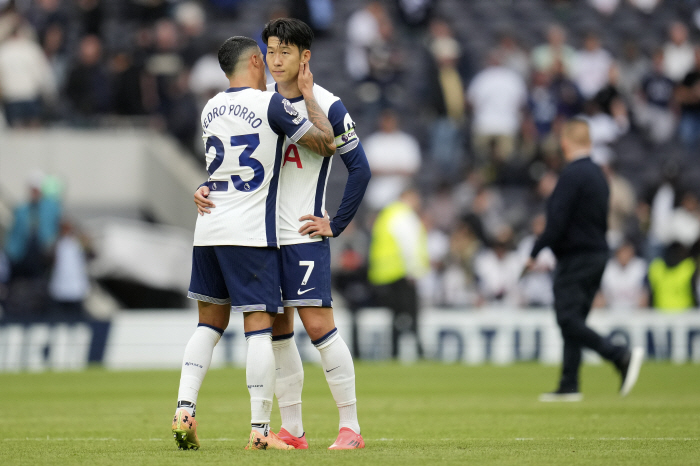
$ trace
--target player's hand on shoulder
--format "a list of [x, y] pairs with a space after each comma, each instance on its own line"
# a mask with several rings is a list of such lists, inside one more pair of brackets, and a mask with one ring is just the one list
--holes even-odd
[[308, 235], [312, 238], [318, 236], [333, 237], [333, 233], [330, 224], [330, 219], [326, 211], [324, 217], [318, 217], [311, 215], [306, 215], [300, 218], [299, 221], [308, 221], [298, 230], [301, 235]]
[[312, 95], [313, 93], [313, 75], [310, 70], [309, 63], [301, 63], [300, 66], [298, 76], [298, 86], [303, 96]]
[[210, 192], [209, 188], [206, 186], [202, 186], [197, 189], [194, 195], [194, 201], [197, 207], [198, 213], [203, 216], [206, 213], [211, 213], [210, 209], [215, 207], [215, 205], [212, 201], [208, 199]]

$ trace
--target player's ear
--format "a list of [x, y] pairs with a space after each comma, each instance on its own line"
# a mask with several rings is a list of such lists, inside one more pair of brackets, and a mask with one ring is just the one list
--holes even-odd
[[311, 53], [310, 50], [306, 49], [301, 54], [301, 62], [304, 63], [308, 63], [310, 60]]

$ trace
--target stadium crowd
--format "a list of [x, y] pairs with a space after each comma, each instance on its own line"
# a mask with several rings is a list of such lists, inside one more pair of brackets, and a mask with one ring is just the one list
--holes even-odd
[[[544, 229], [544, 203], [554, 187], [562, 163], [557, 134], [563, 120], [580, 115], [590, 123], [594, 147], [592, 158], [604, 167], [612, 191], [608, 239], [613, 251], [597, 304], [616, 310], [651, 307], [667, 313], [697, 307], [697, 262], [700, 251], [700, 163], [700, 40], [700, 2], [668, 0], [472, 0], [364, 1], [128, 0], [0, 0], [0, 91], [6, 125], [13, 128], [67, 125], [78, 127], [145, 126], [172, 134], [201, 161], [199, 114], [206, 100], [227, 86], [214, 55], [221, 41], [235, 33], [258, 36], [266, 19], [292, 14], [310, 23], [317, 34], [311, 65], [316, 81], [342, 97], [356, 121], [373, 173], [360, 215], [340, 237], [332, 241], [337, 288], [353, 307], [373, 302], [366, 274], [373, 222], [379, 212], [412, 186], [421, 192], [419, 214], [424, 224], [429, 266], [414, 272], [423, 305], [461, 308], [482, 306], [543, 307], [552, 304], [551, 275], [555, 262], [550, 250], [540, 254], [536, 272], [521, 274], [535, 237]], [[251, 25], [244, 11], [259, 11], [259, 23]], [[680, 291], [671, 296], [663, 292], [671, 286]]]

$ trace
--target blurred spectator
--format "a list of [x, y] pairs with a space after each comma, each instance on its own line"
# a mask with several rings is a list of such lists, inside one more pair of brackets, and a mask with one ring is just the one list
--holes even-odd
[[418, 338], [418, 297], [415, 283], [429, 271], [426, 231], [418, 215], [421, 208], [421, 201], [419, 193], [410, 187], [402, 192], [399, 200], [389, 205], [380, 212], [373, 226], [369, 257], [369, 281], [374, 285], [378, 303], [391, 309], [393, 315], [392, 338], [392, 355], [396, 358], [399, 354], [399, 340], [403, 335], [408, 334], [415, 339], [419, 358], [424, 356]]
[[647, 265], [645, 261], [636, 255], [634, 245], [628, 241], [624, 241], [615, 251], [614, 257], [609, 260], [606, 266], [601, 283], [600, 295], [597, 299], [597, 307], [606, 307], [613, 311], [643, 308], [648, 307], [648, 299], [645, 287], [645, 279], [647, 272]]
[[56, 84], [56, 88], [61, 89], [64, 87], [68, 65], [68, 61], [65, 44], [65, 31], [59, 23], [53, 23], [47, 29], [42, 42], [43, 51], [50, 64], [53, 74], [53, 78]]
[[212, 41], [205, 35], [206, 14], [202, 7], [197, 3], [193, 1], [186, 1], [177, 5], [174, 12], [174, 18], [179, 27], [182, 32], [184, 46], [182, 50], [182, 55], [187, 66], [192, 67], [197, 60], [211, 49], [210, 42]]
[[490, 247], [482, 249], [474, 259], [474, 272], [479, 293], [479, 300], [481, 305], [494, 305], [499, 304], [516, 307], [519, 303], [518, 290], [518, 283], [523, 264], [521, 259], [513, 248], [513, 234], [511, 228], [503, 228]]
[[[626, 40], [623, 45], [622, 53], [617, 61], [617, 65], [619, 69], [619, 77], [618, 84], [620, 91], [624, 94], [626, 98], [630, 98], [637, 91], [643, 79], [650, 71], [650, 65], [649, 61], [640, 51], [638, 44], [632, 40]], [[663, 59], [661, 66], [663, 70]]]
[[413, 136], [400, 130], [398, 116], [394, 110], [385, 110], [381, 115], [379, 123], [379, 130], [365, 138], [364, 146], [373, 176], [368, 187], [365, 199], [370, 209], [376, 211], [396, 200], [403, 190], [407, 188], [412, 178], [421, 166], [421, 153], [419, 144]]
[[363, 84], [358, 87], [358, 97], [365, 105], [366, 118], [372, 118], [383, 108], [401, 103], [399, 79], [404, 69], [405, 62], [398, 38], [391, 18], [380, 2], [369, 2], [366, 7], [354, 13], [348, 21], [347, 31], [348, 37], [347, 45], [346, 66], [351, 77]]
[[583, 97], [577, 86], [567, 75], [562, 60], [555, 60], [552, 70], [551, 87], [557, 102], [558, 115], [565, 119], [569, 119], [575, 117], [583, 111]]
[[83, 302], [89, 291], [89, 283], [87, 269], [87, 260], [84, 247], [72, 224], [66, 221], [62, 221], [60, 229], [60, 235], [56, 243], [54, 255], [54, 261], [49, 282], [49, 295], [52, 301], [53, 316], [61, 320], [77, 320], [83, 315]]
[[81, 38], [78, 58], [78, 62], [69, 70], [66, 86], [66, 94], [72, 103], [72, 110], [80, 117], [87, 118], [106, 113], [110, 110], [110, 83], [102, 59], [102, 45], [100, 39], [92, 34]]
[[26, 13], [26, 18], [37, 33], [40, 41], [42, 41], [48, 28], [52, 25], [57, 24], [65, 29], [69, 24], [68, 16], [62, 5], [62, 0], [38, 0], [31, 3], [30, 7]]
[[310, 26], [315, 34], [319, 37], [330, 31], [333, 24], [334, 8], [332, 0], [289, 0], [288, 3], [290, 12], [289, 16], [295, 18], [302, 20]]
[[217, 55], [214, 51], [201, 56], [195, 63], [191, 71], [189, 81], [189, 89], [197, 96], [198, 105], [201, 109], [205, 105], [207, 101], [215, 95], [225, 90], [229, 87], [229, 81], [221, 71]]
[[464, 168], [463, 131], [466, 120], [465, 108], [464, 79], [461, 71], [460, 60], [462, 56], [461, 48], [450, 27], [444, 20], [433, 20], [430, 24], [429, 32], [430, 36], [429, 50], [431, 58], [426, 83], [428, 104], [436, 114], [431, 131], [430, 150], [431, 158], [437, 164], [442, 179], [454, 180], [460, 173], [460, 168]]
[[645, 131], [651, 141], [655, 143], [664, 143], [671, 139], [675, 132], [677, 119], [673, 108], [675, 83], [663, 73], [663, 50], [659, 49], [653, 53], [653, 67], [651, 72], [645, 76], [641, 83], [640, 96], [634, 111], [637, 122]]
[[687, 250], [682, 244], [675, 242], [668, 246], [662, 258], [655, 259], [650, 263], [648, 271], [648, 284], [651, 298], [650, 299], [651, 307], [663, 313], [679, 313], [698, 306], [696, 286], [697, 274], [697, 264], [692, 258], [688, 257]]
[[506, 67], [513, 70], [526, 80], [530, 74], [530, 57], [517, 42], [512, 33], [508, 32], [502, 32], [500, 36], [498, 45], [495, 50], [500, 59], [500, 62]]
[[700, 46], [695, 51], [695, 61], [688, 73], [683, 79], [677, 89], [677, 100], [681, 107], [681, 115], [679, 125], [679, 137], [689, 153], [698, 153], [697, 143], [700, 139]]
[[430, 20], [433, 12], [436, 6], [437, 0], [396, 0], [396, 2], [400, 16], [407, 25], [413, 27], [425, 26]]
[[146, 108], [144, 100], [144, 88], [147, 84], [147, 78], [142, 67], [135, 63], [132, 55], [128, 52], [124, 51], [120, 51], [113, 56], [111, 62], [111, 70], [112, 80], [111, 84], [112, 98], [112, 102], [111, 106], [114, 112], [119, 115], [131, 115], [136, 116], [146, 114]]
[[190, 152], [194, 153], [201, 148], [201, 139], [197, 139], [201, 134], [201, 124], [199, 120], [199, 112], [200, 108], [197, 104], [195, 96], [188, 89], [189, 75], [183, 71], [176, 79], [168, 82], [168, 87], [165, 92], [167, 97], [163, 102], [162, 111], [165, 118], [166, 126], [167, 131], [177, 139], [184, 146], [188, 148]]
[[589, 124], [592, 145], [591, 158], [598, 164], [603, 165], [609, 163], [613, 157], [612, 151], [610, 145], [617, 141], [621, 136], [627, 132], [630, 126], [626, 106], [621, 99], [611, 100], [610, 113], [606, 113], [602, 108], [599, 102], [592, 100], [586, 102], [584, 109], [585, 113], [583, 117]]
[[607, 16], [611, 16], [617, 9], [620, 3], [620, 0], [588, 0], [589, 4], [601, 14]]
[[688, 30], [684, 23], [677, 21], [671, 24], [669, 28], [669, 37], [670, 41], [665, 44], [664, 49], [664, 70], [666, 75], [675, 82], [679, 82], [684, 79], [694, 66], [695, 62], [693, 46], [688, 40]]
[[382, 36], [381, 32], [382, 24], [391, 23], [386, 11], [380, 2], [374, 2], [369, 2], [361, 9], [352, 14], [348, 20], [347, 25], [347, 35], [346, 68], [351, 77], [357, 81], [362, 81], [369, 77], [370, 73], [369, 52], [373, 45], [382, 41]]
[[36, 318], [44, 315], [46, 311], [47, 289], [47, 281], [50, 263], [50, 256], [56, 241], [58, 234], [61, 211], [60, 203], [56, 197], [44, 195], [42, 191], [42, 184], [46, 181], [41, 173], [33, 173], [29, 180], [30, 200], [17, 206], [14, 212], [14, 220], [6, 238], [5, 249], [11, 265], [11, 279], [7, 301], [7, 312], [15, 318], [26, 319]]
[[41, 119], [44, 104], [53, 100], [56, 95], [56, 88], [54, 76], [49, 63], [40, 46], [35, 42], [26, 36], [26, 31], [21, 24], [17, 24], [10, 38], [0, 44], [0, 95], [3, 101], [6, 119], [10, 126], [37, 126]]
[[598, 34], [593, 32], [588, 32], [585, 37], [583, 49], [576, 53], [572, 71], [572, 76], [584, 98], [590, 99], [605, 86], [608, 81], [610, 69], [613, 63], [610, 53], [603, 49]]
[[170, 5], [169, 4], [168, 0], [127, 0], [125, 10], [128, 18], [139, 21], [143, 24], [150, 24], [166, 16]]
[[532, 63], [535, 69], [539, 71], [550, 71], [557, 61], [562, 63], [564, 74], [570, 75], [573, 68], [576, 53], [573, 47], [566, 43], [566, 31], [562, 26], [555, 24], [549, 26], [547, 33], [547, 43], [538, 46], [533, 49], [531, 56]]
[[651, 14], [654, 10], [663, 0], [628, 0], [631, 5], [632, 5], [644, 13]]
[[103, 4], [101, 0], [77, 0], [76, 2], [79, 12], [79, 16], [82, 28], [81, 34], [85, 35], [92, 35], [101, 36], [102, 32], [103, 12]]
[[558, 117], [558, 104], [557, 97], [551, 84], [549, 74], [541, 71], [534, 71], [532, 78], [532, 84], [530, 88], [528, 99], [528, 116], [523, 134], [524, 141], [532, 140], [536, 150], [541, 153], [550, 153], [557, 150], [557, 146], [556, 138], [554, 134], [554, 126]]
[[28, 181], [30, 200], [15, 207], [13, 224], [8, 232], [5, 249], [12, 266], [12, 276], [35, 276], [43, 274], [47, 270], [48, 258], [58, 235], [61, 208], [59, 202], [56, 198], [44, 196], [42, 192], [43, 174], [37, 172], [32, 174]]
[[453, 230], [450, 238], [449, 251], [444, 270], [439, 278], [438, 290], [435, 301], [437, 305], [456, 306], [471, 306], [476, 304], [478, 300], [478, 294], [476, 288], [476, 279], [474, 275], [474, 260], [481, 248], [481, 242], [470, 224], [466, 222], [460, 222]]
[[177, 28], [174, 22], [168, 19], [162, 19], [155, 24], [154, 51], [147, 57], [145, 71], [155, 79], [156, 92], [155, 97], [155, 107], [161, 114], [170, 104], [172, 84], [177, 81], [185, 68], [185, 63], [180, 55], [181, 47], [181, 39]]
[[480, 166], [495, 163], [508, 161], [514, 154], [516, 148], [517, 136], [521, 123], [521, 112], [526, 102], [527, 96], [527, 89], [524, 81], [517, 73], [502, 65], [496, 53], [492, 51], [489, 55], [489, 59], [487, 67], [477, 74], [470, 83], [467, 92], [467, 98], [472, 108], [473, 114], [472, 134], [475, 156]]
[[636, 194], [630, 182], [624, 177], [617, 173], [612, 163], [601, 166], [607, 178], [610, 194], [610, 205], [608, 215], [608, 227], [607, 238], [609, 246], [616, 247], [622, 243], [627, 232], [627, 227], [630, 220], [634, 217], [636, 205]]
[[[552, 274], [556, 265], [556, 258], [548, 246], [542, 250], [535, 259], [535, 264], [532, 270], [522, 275], [520, 279], [520, 304], [529, 308], [549, 307], [553, 305], [553, 289]], [[520, 263], [517, 270], [520, 272], [524, 267], [536, 240], [544, 232], [546, 221], [545, 214], [538, 214], [531, 220], [531, 233], [520, 241], [517, 248]]]

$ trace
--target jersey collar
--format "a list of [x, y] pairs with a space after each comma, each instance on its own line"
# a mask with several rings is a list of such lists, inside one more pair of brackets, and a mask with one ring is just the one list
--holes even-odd
[[[287, 99], [289, 102], [294, 103], [299, 102], [304, 100], [303, 96], [299, 96], [299, 97]], [[277, 83], [275, 83], [275, 92], [279, 92], [278, 89]]]
[[241, 91], [246, 89], [250, 89], [250, 87], [232, 87], [230, 88], [229, 88], [224, 92], [229, 93]]

